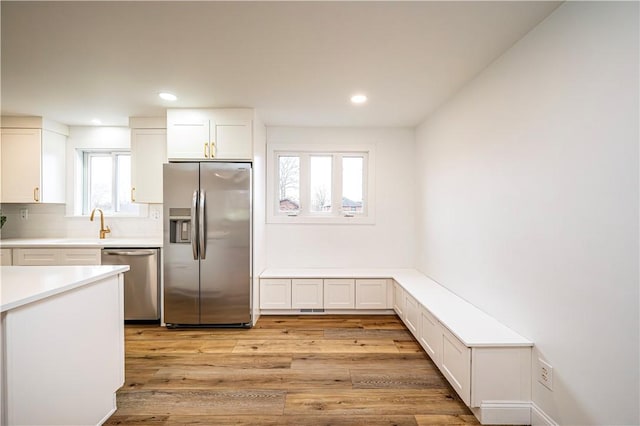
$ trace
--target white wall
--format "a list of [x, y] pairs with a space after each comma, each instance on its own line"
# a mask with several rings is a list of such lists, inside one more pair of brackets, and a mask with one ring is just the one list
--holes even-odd
[[413, 171], [414, 135], [413, 129], [390, 128], [303, 128], [267, 127], [267, 143], [290, 144], [321, 144], [342, 145], [375, 144], [375, 150], [375, 225], [365, 225], [267, 224], [266, 231], [267, 266], [274, 268], [335, 267], [412, 267], [414, 260], [414, 210]]
[[559, 424], [640, 424], [638, 224], [639, 54], [638, 3], [567, 2], [477, 77], [418, 128], [416, 164], [419, 187], [417, 265], [420, 270], [535, 342], [534, 359], [545, 358], [554, 368], [552, 392], [533, 380], [533, 402]]
[[266, 128], [263, 122], [257, 116], [254, 117], [253, 130], [254, 155], [253, 162], [253, 317], [254, 325], [259, 317], [260, 312], [259, 305], [259, 276], [266, 268], [267, 261], [266, 240], [266, 212], [264, 207], [266, 198]]

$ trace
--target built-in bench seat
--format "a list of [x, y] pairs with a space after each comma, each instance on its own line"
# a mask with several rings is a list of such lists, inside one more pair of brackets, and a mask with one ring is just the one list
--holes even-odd
[[[267, 269], [260, 275], [262, 292], [262, 280], [266, 284], [282, 284], [285, 294], [288, 286], [290, 303], [291, 284], [299, 283], [321, 293], [326, 284], [358, 282], [368, 283], [372, 280], [387, 280], [392, 287], [388, 289], [389, 299], [387, 305], [380, 308], [393, 308], [465, 403], [470, 407], [482, 424], [530, 424], [531, 402], [531, 355], [533, 343], [481, 310], [415, 269], [382, 269], [309, 268], [305, 269]], [[270, 309], [262, 309], [262, 314], [270, 314]], [[317, 298], [323, 296], [310, 292]]]

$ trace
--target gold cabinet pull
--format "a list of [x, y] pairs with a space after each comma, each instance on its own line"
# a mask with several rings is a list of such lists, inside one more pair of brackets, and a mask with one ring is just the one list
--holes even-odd
[[137, 201], [135, 199], [135, 187], [132, 187], [131, 192], [131, 201], [133, 202]]
[[216, 154], [216, 146], [215, 141], [211, 141], [210, 144], [210, 158], [215, 158]]
[[204, 158], [209, 158], [209, 143], [205, 143], [204, 146]]
[[34, 201], [39, 202], [39, 187], [35, 187], [33, 191], [33, 197]]

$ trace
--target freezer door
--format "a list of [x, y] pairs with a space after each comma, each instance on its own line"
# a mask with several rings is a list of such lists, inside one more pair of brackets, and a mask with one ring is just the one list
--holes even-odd
[[199, 231], [204, 238], [200, 245], [201, 254], [200, 319], [202, 324], [244, 324], [250, 322], [251, 252], [251, 163], [201, 163], [201, 204], [204, 209], [204, 226]]
[[199, 300], [199, 265], [196, 234], [197, 230], [197, 211], [194, 206], [194, 193], [197, 197], [199, 186], [199, 163], [170, 163], [163, 166], [163, 180], [164, 184], [163, 197], [163, 212], [164, 286], [164, 321], [168, 324], [196, 325], [200, 323]]

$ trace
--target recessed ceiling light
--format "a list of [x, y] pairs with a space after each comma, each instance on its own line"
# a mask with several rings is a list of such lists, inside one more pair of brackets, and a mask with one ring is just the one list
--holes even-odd
[[159, 93], [159, 97], [163, 99], [164, 100], [173, 101], [177, 100], [177, 96], [173, 94], [166, 92], [161, 92], [163, 93]]
[[95, 125], [101, 125], [102, 123], [103, 122], [99, 119], [95, 118], [91, 120], [91, 123]]
[[361, 104], [366, 102], [367, 100], [367, 96], [363, 94], [356, 94], [351, 97], [351, 102], [355, 104]]

